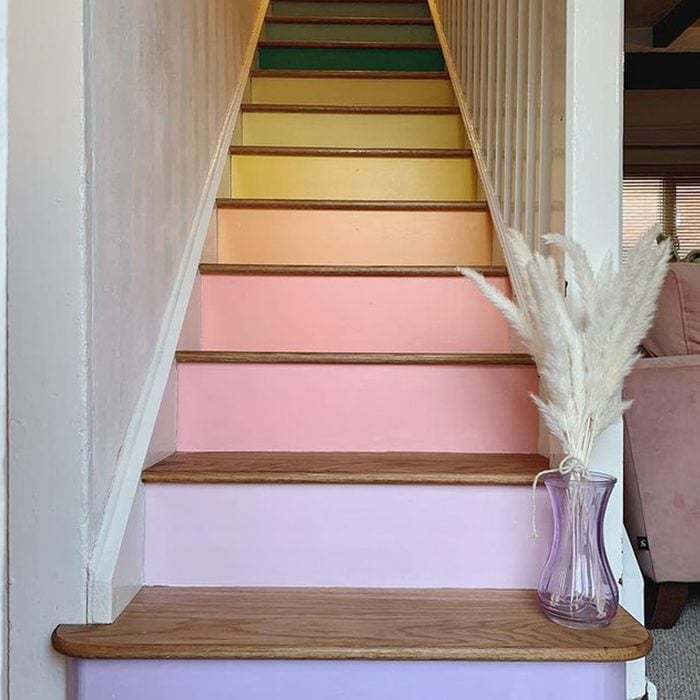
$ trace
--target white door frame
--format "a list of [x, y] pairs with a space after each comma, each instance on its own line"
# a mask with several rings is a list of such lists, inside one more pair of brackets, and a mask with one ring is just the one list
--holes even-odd
[[0, 587], [0, 699], [7, 700], [8, 633], [9, 629], [7, 598], [8, 564], [7, 539], [8, 520], [7, 461], [7, 303], [6, 295], [7, 287], [7, 176], [8, 154], [7, 106], [7, 0], [0, 0], [0, 579], [2, 583]]

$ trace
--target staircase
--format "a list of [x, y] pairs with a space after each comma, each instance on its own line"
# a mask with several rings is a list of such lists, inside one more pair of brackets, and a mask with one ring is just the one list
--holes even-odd
[[538, 493], [540, 540], [530, 536], [530, 484], [548, 460], [537, 453], [538, 419], [529, 394], [537, 389], [537, 373], [529, 356], [512, 353], [506, 324], [455, 267], [476, 266], [507, 294], [509, 287], [456, 102], [426, 0], [272, 0], [230, 157], [231, 194], [218, 203], [218, 262], [201, 265], [201, 346], [178, 353], [178, 452], [146, 471], [146, 585], [113, 625], [61, 626], [54, 633], [54, 648], [73, 659], [72, 700], [212, 700], [335, 699], [621, 700], [625, 697], [625, 662], [648, 653], [649, 635], [622, 609], [609, 629], [590, 632], [568, 630], [548, 622], [539, 611], [534, 589], [552, 534], [543, 490]]

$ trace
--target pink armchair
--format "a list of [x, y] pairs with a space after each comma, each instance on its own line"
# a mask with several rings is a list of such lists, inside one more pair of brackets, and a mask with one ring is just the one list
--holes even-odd
[[641, 359], [626, 383], [624, 395], [635, 402], [625, 417], [625, 451], [624, 476], [625, 524], [647, 582], [647, 625], [651, 627], [673, 627], [687, 600], [689, 582], [700, 582], [700, 264], [680, 263], [672, 265], [662, 291], [658, 313], [653, 327], [644, 343], [644, 349], [651, 356]]

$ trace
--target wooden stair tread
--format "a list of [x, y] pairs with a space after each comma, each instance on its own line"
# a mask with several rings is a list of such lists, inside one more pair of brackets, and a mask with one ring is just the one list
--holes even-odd
[[[369, 277], [377, 276], [406, 277], [460, 277], [458, 268], [450, 266], [345, 266], [323, 265], [279, 265], [257, 264], [203, 263], [198, 267], [201, 274], [224, 275], [273, 275], [288, 276], [292, 275], [313, 276], [346, 276]], [[468, 266], [488, 277], [508, 277], [507, 268], [498, 266]]]
[[408, 148], [344, 148], [310, 147], [264, 146], [231, 146], [229, 151], [232, 156], [240, 155], [253, 156], [298, 156], [321, 157], [352, 157], [375, 158], [472, 158], [472, 149], [430, 149]]
[[216, 206], [221, 209], [299, 209], [312, 210], [397, 211], [443, 211], [448, 212], [465, 211], [488, 212], [488, 204], [483, 201], [392, 201], [372, 200], [368, 201], [348, 200], [271, 199], [247, 199], [219, 198]]
[[408, 71], [349, 70], [311, 70], [253, 69], [250, 74], [252, 78], [302, 78], [379, 79], [443, 80], [448, 82], [449, 74], [445, 71], [422, 71], [418, 72]]
[[429, 17], [330, 17], [311, 16], [309, 17], [302, 16], [268, 16], [264, 19], [266, 24], [320, 24], [325, 25], [329, 24], [338, 25], [399, 25], [404, 26], [408, 25], [433, 26], [433, 20]]
[[53, 634], [53, 646], [58, 652], [71, 657], [113, 659], [133, 658], [246, 659], [353, 659], [620, 662], [642, 657], [652, 648], [649, 633], [622, 609], [607, 629], [581, 631], [571, 630], [547, 621], [540, 610], [535, 592], [525, 590], [242, 588], [155, 588], [143, 588], [113, 625], [61, 625]]
[[400, 115], [460, 115], [459, 108], [455, 107], [398, 106], [394, 107], [387, 107], [332, 105], [290, 104], [266, 104], [246, 103], [241, 106], [241, 112], [246, 113], [283, 113], [324, 114]]
[[303, 48], [314, 49], [318, 48], [343, 49], [383, 49], [394, 50], [398, 49], [413, 50], [421, 50], [440, 51], [440, 44], [435, 42], [433, 43], [370, 41], [334, 40], [329, 41], [323, 40], [318, 41], [298, 40], [261, 40], [258, 44], [258, 48]]
[[432, 365], [535, 365], [531, 355], [516, 353], [359, 353], [335, 352], [275, 352], [199, 351], [180, 351], [176, 353], [176, 358], [179, 363], [214, 363], [295, 364], [315, 364]]
[[537, 454], [514, 454], [404, 453], [396, 452], [362, 453], [340, 452], [179, 452], [168, 457], [143, 472], [142, 480], [147, 483], [301, 483], [394, 484], [531, 485], [536, 474], [548, 467], [548, 458]]

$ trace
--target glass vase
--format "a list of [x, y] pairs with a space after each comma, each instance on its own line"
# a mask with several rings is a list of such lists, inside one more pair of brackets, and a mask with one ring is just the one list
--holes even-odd
[[546, 474], [543, 479], [552, 504], [554, 523], [554, 534], [550, 552], [539, 581], [538, 592], [540, 602], [546, 616], [551, 620], [566, 627], [586, 629], [606, 627], [616, 614], [619, 606], [619, 592], [605, 551], [604, 534], [604, 517], [611, 493], [617, 480], [609, 475], [591, 472], [587, 480], [578, 480], [558, 473]]

